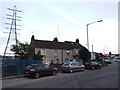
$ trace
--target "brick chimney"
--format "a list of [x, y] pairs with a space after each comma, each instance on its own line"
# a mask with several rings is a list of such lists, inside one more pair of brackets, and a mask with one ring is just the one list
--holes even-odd
[[53, 41], [58, 42], [58, 38], [56, 36]]
[[79, 44], [79, 39], [76, 39], [76, 43]]
[[34, 39], [34, 35], [32, 35], [31, 39], [31, 43]]

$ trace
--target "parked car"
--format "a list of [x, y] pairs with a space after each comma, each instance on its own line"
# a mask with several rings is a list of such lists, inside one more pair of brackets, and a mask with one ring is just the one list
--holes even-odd
[[92, 62], [88, 62], [85, 64], [85, 68], [88, 69], [93, 69], [91, 70], [97, 69], [101, 69], [101, 64], [99, 62], [91, 61]]
[[62, 72], [68, 72], [72, 73], [76, 71], [84, 71], [85, 68], [83, 64], [82, 66], [79, 62], [66, 62], [61, 66]]
[[114, 58], [113, 61], [116, 62], [120, 62], [120, 58]]
[[40, 76], [49, 75], [56, 75], [57, 71], [57, 68], [53, 67], [49, 66], [51, 65], [41, 64], [32, 64], [28, 66], [25, 68], [24, 74], [25, 76], [29, 76], [33, 78], [39, 78]]
[[110, 64], [112, 63], [112, 61], [107, 59], [107, 60], [104, 61], [105, 63]]

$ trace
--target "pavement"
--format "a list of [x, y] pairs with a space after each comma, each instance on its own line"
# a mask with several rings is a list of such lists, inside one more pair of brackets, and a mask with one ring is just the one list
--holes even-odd
[[2, 80], [8, 79], [19, 78], [23, 77], [25, 75], [17, 75], [13, 76], [10, 76], [2, 77]]
[[[24, 75], [15, 75], [13, 76], [7, 76], [0, 78], [0, 80], [4, 80], [8, 79], [19, 78], [24, 77]], [[60, 71], [57, 72], [60, 73]]]

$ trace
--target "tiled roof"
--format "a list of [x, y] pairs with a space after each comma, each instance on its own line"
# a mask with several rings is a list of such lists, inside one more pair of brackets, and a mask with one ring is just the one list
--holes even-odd
[[75, 42], [67, 42], [69, 41], [61, 42], [52, 41], [38, 40], [34, 39], [34, 41], [33, 39], [31, 44], [35, 47], [37, 48], [41, 48], [54, 49], [68, 49], [66, 50], [75, 49], [80, 49], [82, 45]]

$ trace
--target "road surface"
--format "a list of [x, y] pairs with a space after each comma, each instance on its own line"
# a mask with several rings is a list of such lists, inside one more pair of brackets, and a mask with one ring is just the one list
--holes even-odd
[[57, 75], [53, 76], [48, 76], [42, 77], [38, 79], [34, 79], [22, 77], [23, 78], [18, 78], [3, 80], [3, 84], [2, 82], [3, 88], [118, 88], [118, 63], [113, 62], [111, 65], [104, 67], [101, 69], [90, 70], [86, 70], [83, 72], [67, 73], [58, 73]]

